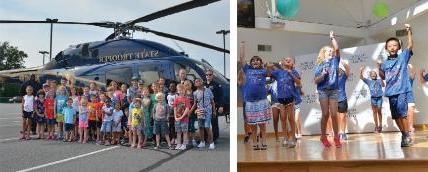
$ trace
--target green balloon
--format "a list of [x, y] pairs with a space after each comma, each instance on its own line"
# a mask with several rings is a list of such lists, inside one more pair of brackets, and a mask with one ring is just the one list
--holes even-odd
[[296, 16], [297, 13], [299, 8], [299, 1], [297, 0], [276, 0], [276, 7], [279, 14], [284, 17], [289, 18]]
[[387, 3], [381, 2], [377, 2], [373, 7], [372, 11], [374, 16], [381, 18], [387, 17], [389, 14], [389, 7]]

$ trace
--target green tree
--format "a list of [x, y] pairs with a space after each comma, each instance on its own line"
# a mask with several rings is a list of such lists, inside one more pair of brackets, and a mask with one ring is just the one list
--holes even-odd
[[17, 49], [19, 48], [9, 45], [9, 42], [0, 42], [0, 71], [3, 70], [8, 70], [12, 69], [25, 68], [24, 63], [24, 59], [28, 57], [28, 55], [24, 52]]

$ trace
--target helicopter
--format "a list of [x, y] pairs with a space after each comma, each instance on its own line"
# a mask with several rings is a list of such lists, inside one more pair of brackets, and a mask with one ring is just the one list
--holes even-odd
[[87, 85], [91, 82], [96, 82], [100, 87], [105, 87], [112, 81], [129, 84], [132, 78], [136, 76], [141, 79], [146, 85], [156, 81], [160, 78], [164, 78], [167, 83], [178, 80], [178, 71], [184, 68], [187, 72], [187, 79], [192, 80], [199, 78], [206, 80], [205, 75], [205, 70], [212, 70], [214, 75], [214, 81], [221, 86], [223, 94], [222, 101], [228, 104], [224, 106], [227, 115], [229, 108], [229, 90], [230, 84], [228, 79], [217, 71], [208, 63], [205, 60], [199, 61], [190, 58], [186, 55], [160, 43], [148, 40], [138, 39], [132, 38], [132, 33], [137, 31], [156, 34], [156, 35], [196, 45], [224, 53], [230, 53], [229, 50], [183, 37], [150, 29], [136, 24], [150, 21], [173, 14], [199, 7], [205, 6], [221, 0], [195, 0], [187, 2], [123, 23], [106, 21], [100, 22], [73, 22], [53, 20], [49, 19], [37, 21], [19, 20], [0, 20], [0, 24], [40, 23], [41, 24], [63, 24], [86, 25], [95, 26], [105, 28], [112, 28], [114, 31], [105, 40], [78, 44], [61, 51], [49, 62], [41, 67], [0, 71], [0, 81], [6, 82], [9, 80], [15, 82], [20, 79], [22, 81], [24, 77], [34, 74], [38, 76], [39, 83], [43, 83], [47, 80], [58, 80], [65, 77], [75, 85], [80, 86]]

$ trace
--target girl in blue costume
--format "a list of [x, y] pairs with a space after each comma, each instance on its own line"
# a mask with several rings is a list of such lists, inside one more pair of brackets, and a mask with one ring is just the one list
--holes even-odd
[[[253, 56], [250, 61], [250, 65], [246, 64], [244, 56], [244, 52], [245, 48], [244, 42], [241, 42], [240, 47], [240, 63], [245, 76], [244, 94], [245, 108], [244, 106], [247, 124], [251, 125], [252, 137], [252, 141], [254, 150], [260, 150], [258, 149], [267, 150], [266, 137], [266, 126], [267, 122], [271, 119], [271, 110], [267, 98], [266, 82], [267, 70], [263, 67], [263, 63], [261, 58], [257, 56]], [[256, 139], [257, 127], [260, 129], [259, 140]]]
[[[281, 110], [281, 119], [283, 124], [287, 124], [287, 118], [290, 125], [291, 132], [290, 133], [285, 130], [284, 133], [286, 136], [284, 140], [283, 145], [293, 149], [296, 145], [296, 140], [295, 133], [296, 135], [295, 118], [295, 106], [294, 108], [295, 102], [295, 95], [296, 85], [301, 85], [300, 77], [296, 70], [293, 70], [293, 60], [291, 57], [287, 57], [280, 62], [281, 67], [272, 71], [272, 65], [268, 66], [269, 75], [273, 77], [277, 82], [277, 96], [278, 102], [282, 105]], [[284, 128], [287, 129], [287, 127]]]
[[340, 137], [338, 131], [338, 120], [337, 116], [338, 108], [338, 77], [340, 57], [340, 52], [338, 44], [335, 39], [333, 31], [330, 31], [330, 38], [333, 46], [325, 46], [321, 48], [317, 59], [315, 71], [315, 84], [317, 84], [317, 89], [319, 96], [319, 100], [321, 107], [322, 114], [321, 123], [321, 135], [320, 140], [325, 147], [330, 147], [331, 145], [328, 140], [326, 134], [326, 129], [328, 118], [331, 116], [333, 124], [334, 136], [335, 134], [334, 140], [336, 147], [341, 147]]

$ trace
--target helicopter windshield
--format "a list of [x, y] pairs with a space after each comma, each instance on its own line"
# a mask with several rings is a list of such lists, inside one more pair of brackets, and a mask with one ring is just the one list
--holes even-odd
[[196, 61], [195, 60], [195, 64], [199, 67], [205, 70], [210, 69], [214, 72], [214, 74], [215, 78], [219, 79], [222, 82], [226, 83], [228, 82], [226, 78], [220, 73], [214, 69], [208, 64], [202, 62]]

